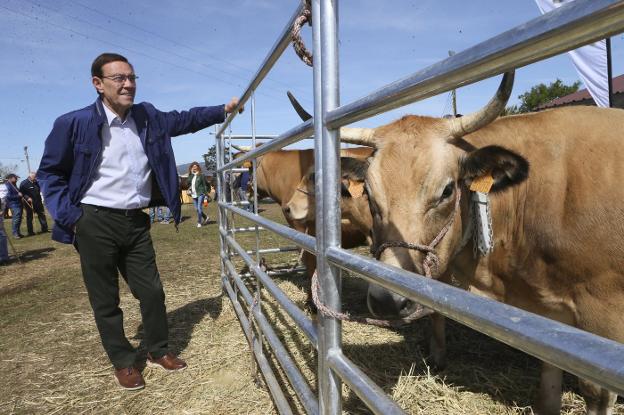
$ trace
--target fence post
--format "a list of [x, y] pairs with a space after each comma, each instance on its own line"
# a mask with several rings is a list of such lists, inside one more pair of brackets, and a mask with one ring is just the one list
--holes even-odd
[[[326, 112], [339, 107], [337, 21], [338, 0], [319, 0], [314, 0], [313, 18], [316, 28], [314, 32], [320, 40], [320, 56], [315, 42], [314, 61], [315, 69], [320, 64], [320, 80], [315, 70], [314, 86], [315, 94], [315, 145], [316, 155], [315, 160], [316, 174], [320, 173], [320, 180], [316, 179], [316, 196], [323, 200], [316, 199], [317, 213], [323, 214], [322, 220], [316, 220], [317, 236], [317, 267], [321, 289], [321, 298], [324, 303], [335, 310], [341, 310], [341, 272], [339, 268], [329, 264], [324, 254], [327, 248], [339, 246], [341, 239], [340, 206], [338, 195], [339, 144], [337, 130], [331, 131], [326, 128], [324, 120]], [[320, 414], [341, 415], [341, 379], [329, 368], [328, 357], [332, 352], [341, 351], [341, 322], [335, 319], [324, 317], [319, 313], [319, 366], [318, 370]], [[320, 101], [320, 107], [316, 104]]]

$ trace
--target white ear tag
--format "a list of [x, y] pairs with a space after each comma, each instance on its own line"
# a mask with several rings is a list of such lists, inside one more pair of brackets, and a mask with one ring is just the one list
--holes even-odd
[[475, 231], [473, 235], [475, 248], [483, 255], [489, 254], [493, 249], [493, 236], [492, 223], [489, 206], [489, 201], [488, 194], [479, 192], [473, 192], [472, 198], [473, 208]]

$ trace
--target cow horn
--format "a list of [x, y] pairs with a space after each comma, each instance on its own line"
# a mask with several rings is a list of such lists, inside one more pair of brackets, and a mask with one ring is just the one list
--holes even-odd
[[231, 144], [231, 148], [232, 147], [237, 150], [241, 152], [247, 152], [251, 150], [251, 146], [241, 146], [233, 144]]
[[340, 130], [340, 141], [348, 143], [366, 146], [376, 148], [377, 144], [374, 135], [376, 129], [368, 128], [363, 128], [342, 127]]
[[499, 116], [505, 107], [512, 91], [514, 79], [514, 70], [505, 73], [497, 92], [487, 105], [481, 109], [468, 115], [458, 118], [449, 119], [451, 137], [458, 138], [471, 133], [487, 125]]
[[290, 91], [287, 91], [287, 95], [291, 103], [291, 104], [297, 113], [303, 121], [307, 121], [312, 118], [312, 115], [307, 112], [293, 95]]

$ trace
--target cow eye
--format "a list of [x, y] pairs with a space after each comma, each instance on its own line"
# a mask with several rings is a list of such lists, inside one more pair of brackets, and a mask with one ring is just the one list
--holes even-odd
[[309, 180], [310, 182], [314, 182], [315, 178], [315, 173], [313, 172], [312, 171], [309, 175]]
[[454, 188], [454, 183], [451, 182], [446, 185], [442, 193], [440, 200], [443, 200], [448, 198], [453, 194]]

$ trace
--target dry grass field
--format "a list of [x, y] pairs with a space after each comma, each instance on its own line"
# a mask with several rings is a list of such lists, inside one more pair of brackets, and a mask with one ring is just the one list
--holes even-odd
[[[252, 361], [248, 345], [227, 297], [221, 295], [217, 227], [216, 223], [197, 229], [190, 205], [183, 207], [185, 218], [177, 234], [173, 225], [153, 225], [152, 233], [162, 280], [165, 288], [172, 349], [189, 362], [189, 368], [182, 373], [166, 374], [151, 368], [143, 368], [147, 387], [139, 392], [120, 391], [113, 379], [112, 369], [101, 346], [81, 277], [78, 257], [72, 246], [53, 243], [48, 235], [38, 235], [13, 242], [23, 261], [0, 269], [0, 414], [275, 414], [270, 396], [264, 388], [254, 382]], [[448, 330], [449, 363], [445, 370], [436, 372], [426, 365], [428, 321], [424, 319], [402, 329], [385, 329], [351, 323], [344, 324], [344, 352], [356, 363], [410, 414], [529, 414], [539, 379], [539, 361], [451, 321]], [[278, 334], [315, 391], [316, 354], [304, 336], [268, 296], [263, 295], [263, 310], [275, 325]], [[145, 351], [141, 349], [142, 330], [138, 303], [121, 282], [126, 335], [142, 350], [140, 363], [144, 367]], [[344, 309], [365, 314], [365, 284], [354, 276], [344, 278]], [[305, 276], [276, 277], [280, 287], [302, 307], [305, 299]], [[581, 414], [584, 409], [583, 401], [576, 393], [576, 381], [570, 376], [566, 376], [563, 414]], [[344, 387], [344, 413], [365, 414], [369, 412], [357, 397]], [[296, 254], [266, 255], [269, 265], [275, 267], [296, 263]], [[262, 234], [262, 247], [290, 245], [278, 237]], [[281, 217], [276, 205], [262, 205], [264, 215], [280, 221]], [[236, 237], [248, 250], [254, 246], [252, 234]], [[303, 412], [293, 396], [293, 407], [296, 413]], [[616, 413], [624, 413], [624, 406], [618, 402]], [[210, 205], [209, 214], [215, 218], [215, 204]]]

